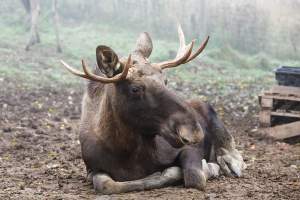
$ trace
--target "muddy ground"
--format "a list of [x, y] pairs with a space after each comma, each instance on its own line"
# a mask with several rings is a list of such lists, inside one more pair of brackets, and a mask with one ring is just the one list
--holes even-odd
[[[180, 186], [141, 192], [135, 192], [126, 194], [107, 196], [101, 196], [95, 193], [91, 185], [85, 181], [85, 169], [81, 157], [77, 131], [80, 114], [80, 104], [82, 93], [82, 88], [48, 87], [41, 87], [37, 89], [32, 89], [15, 80], [3, 78], [0, 82], [0, 199], [80, 199], [180, 199], [300, 199], [300, 143], [293, 145], [281, 142], [263, 139], [257, 135], [255, 128], [257, 127], [257, 107], [247, 107], [251, 112], [236, 115], [235, 110], [223, 109], [222, 117], [236, 140], [238, 149], [242, 151], [248, 167], [242, 178], [231, 178], [222, 176], [207, 183], [206, 191], [198, 191], [194, 189], [186, 189]], [[220, 111], [228, 105], [225, 100], [215, 105]]]

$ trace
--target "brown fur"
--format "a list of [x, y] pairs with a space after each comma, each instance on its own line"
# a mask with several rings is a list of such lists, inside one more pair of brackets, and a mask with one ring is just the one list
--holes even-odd
[[[83, 157], [88, 173], [104, 177], [108, 175], [115, 181], [130, 181], [144, 178], [149, 175], [173, 166], [182, 167], [185, 186], [190, 187], [202, 188], [204, 183], [201, 163], [202, 159], [215, 162], [215, 157], [222, 153], [220, 149], [224, 148], [229, 151], [234, 148], [234, 142], [232, 137], [227, 131], [211, 106], [200, 101], [186, 101], [177, 96], [174, 92], [168, 89], [166, 85], [166, 78], [162, 70], [152, 65], [147, 58], [152, 50], [152, 43], [148, 34], [144, 34], [138, 39], [137, 48], [133, 51], [131, 67], [125, 80], [114, 83], [105, 84], [93, 81], [89, 81], [82, 103], [82, 114], [80, 128], [80, 139]], [[101, 46], [97, 48], [97, 67], [94, 73], [100, 76], [114, 76], [120, 72], [120, 68], [117, 67], [118, 57], [109, 47]], [[97, 187], [102, 189], [101, 181], [96, 182]], [[128, 60], [122, 57], [121, 62]], [[215, 152], [220, 154], [214, 156]], [[222, 157], [218, 159], [223, 162]], [[104, 182], [108, 178], [103, 178]]]
[[[128, 79], [116, 84], [108, 84], [104, 85], [101, 83], [89, 82], [87, 91], [83, 99], [82, 118], [80, 130], [80, 139], [82, 147], [83, 158], [87, 166], [88, 171], [108, 173], [114, 179], [120, 181], [125, 181], [139, 179], [173, 165], [180, 165], [179, 159], [181, 153], [186, 151], [190, 152], [194, 151], [198, 153], [193, 154], [191, 159], [200, 164], [201, 159], [209, 156], [210, 149], [198, 148], [185, 146], [181, 148], [173, 148], [164, 138], [165, 135], [176, 135], [175, 131], [163, 134], [160, 133], [162, 124], [166, 124], [170, 120], [174, 120], [175, 126], [179, 126], [185, 124], [193, 126], [196, 122], [200, 123], [202, 128], [198, 133], [189, 133], [192, 135], [203, 134], [198, 137], [204, 138], [204, 134], [208, 134], [210, 125], [211, 115], [216, 115], [210, 111], [209, 106], [203, 103], [195, 101], [188, 103], [178, 97], [165, 86], [162, 72], [145, 63], [145, 61], [139, 62], [140, 57], [137, 57], [134, 61], [145, 65], [136, 65], [136, 71]], [[133, 102], [135, 105], [130, 105], [133, 97], [128, 96], [128, 88], [132, 85], [146, 87], [150, 99], [146, 104], [142, 105], [141, 111], [132, 110], [130, 106], [139, 107], [139, 103]], [[200, 142], [198, 146], [203, 146], [205, 142]], [[206, 141], [207, 144], [212, 141]], [[185, 158], [190, 155], [184, 155]], [[97, 70], [96, 73], [101, 74]]]

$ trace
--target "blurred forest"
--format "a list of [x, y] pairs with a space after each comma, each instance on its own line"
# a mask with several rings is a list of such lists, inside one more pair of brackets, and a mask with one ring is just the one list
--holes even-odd
[[160, 0], [156, 1], [150, 0], [98, 0], [82, 1], [66, 0], [60, 2], [61, 13], [64, 19], [86, 21], [96, 23], [100, 21], [115, 25], [121, 28], [132, 29], [148, 30], [160, 37], [165, 39], [176, 36], [175, 24], [179, 21], [190, 38], [204, 38], [207, 34], [212, 36], [212, 45], [217, 48], [228, 47], [243, 53], [252, 54], [265, 53], [280, 58], [300, 59], [300, 0], [230, 0], [187, 0], [183, 1], [177, 0]]
[[[154, 53], [151, 57], [152, 61], [168, 59], [174, 56], [178, 46], [176, 24], [181, 22], [188, 41], [197, 37], [198, 43], [208, 35], [212, 36], [204, 53], [196, 62], [198, 66], [203, 65], [216, 66], [225, 69], [229, 68], [230, 72], [224, 75], [231, 75], [233, 71], [247, 69], [249, 76], [265, 74], [280, 65], [300, 66], [300, 0], [203, 0], [138, 0], [59, 0], [57, 5], [59, 16], [59, 29], [63, 52], [62, 54], [47, 58], [45, 62], [50, 65], [57, 64], [58, 57], [66, 58], [77, 64], [81, 58], [88, 58], [94, 62], [94, 50], [97, 45], [104, 44], [111, 46], [121, 55], [127, 55], [132, 48], [139, 33], [147, 30], [153, 38], [154, 44]], [[23, 49], [29, 37], [30, 19], [20, 0], [0, 0], [0, 28], [1, 50], [8, 52], [7, 47]], [[40, 48], [53, 48], [55, 43], [51, 5], [53, 0], [42, 0], [38, 28], [41, 33], [41, 41]], [[11, 57], [12, 62], [6, 62], [12, 65], [17, 65]], [[191, 79], [190, 75], [182, 75]], [[237, 75], [243, 77], [242, 73]]]

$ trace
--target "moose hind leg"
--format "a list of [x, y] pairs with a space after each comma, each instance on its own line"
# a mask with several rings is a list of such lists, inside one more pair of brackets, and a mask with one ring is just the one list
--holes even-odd
[[122, 182], [114, 181], [109, 175], [101, 173], [95, 174], [94, 174], [92, 179], [95, 190], [103, 194], [114, 194], [130, 192], [135, 191], [139, 191], [160, 188], [173, 185], [179, 182], [182, 180], [182, 176], [181, 169], [178, 167], [170, 167], [165, 170], [161, 173], [158, 173], [142, 179], [132, 181], [128, 181]]

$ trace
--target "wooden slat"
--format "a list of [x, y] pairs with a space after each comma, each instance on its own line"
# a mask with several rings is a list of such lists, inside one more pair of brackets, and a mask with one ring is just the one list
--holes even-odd
[[298, 121], [296, 122], [290, 123], [282, 125], [272, 127], [263, 129], [261, 129], [261, 132], [267, 136], [277, 139], [284, 139], [297, 136], [300, 136], [300, 121]]
[[278, 110], [274, 111], [270, 111], [273, 109], [273, 104], [274, 100], [284, 100], [293, 101], [300, 104], [300, 88], [296, 87], [280, 86], [273, 86], [270, 90], [263, 93], [263, 94], [259, 95], [259, 101], [261, 108], [260, 114], [259, 117], [260, 123], [260, 127], [270, 127], [271, 125], [271, 117], [274, 116], [291, 117], [300, 119], [300, 114], [291, 112], [292, 111], [286, 112]]
[[260, 127], [270, 127], [271, 125], [271, 111], [269, 110], [262, 110], [259, 115]]
[[300, 118], [300, 114], [293, 113], [281, 112], [271, 112], [271, 116], [280, 116], [287, 117]]
[[273, 106], [273, 98], [272, 97], [264, 96], [261, 98], [261, 107], [264, 108], [272, 108]]
[[299, 101], [300, 103], [300, 97], [286, 96], [277, 95], [273, 94], [265, 94], [264, 96], [263, 94], [261, 98], [265, 97], [272, 98], [278, 100], [286, 100], [295, 101]]
[[273, 86], [270, 90], [265, 92], [267, 94], [274, 94], [278, 95], [276, 94], [287, 96], [292, 96], [299, 97], [300, 99], [300, 87], [281, 86], [274, 85], [276, 86]]

